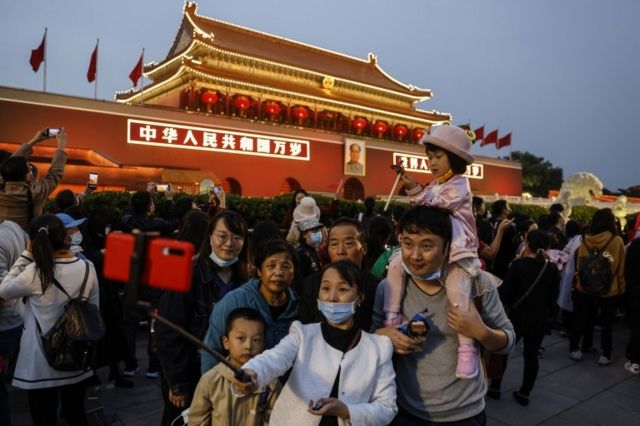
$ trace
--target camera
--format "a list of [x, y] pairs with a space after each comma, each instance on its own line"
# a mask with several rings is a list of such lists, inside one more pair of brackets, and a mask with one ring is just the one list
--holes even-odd
[[51, 138], [57, 135], [61, 130], [61, 128], [47, 128], [45, 133], [47, 138]]

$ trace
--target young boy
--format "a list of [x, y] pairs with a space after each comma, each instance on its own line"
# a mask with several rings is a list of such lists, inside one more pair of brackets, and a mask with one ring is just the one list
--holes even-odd
[[[281, 385], [277, 379], [272, 381], [269, 385], [253, 394], [242, 396], [234, 394], [231, 387], [234, 376], [232, 370], [222, 363], [218, 363], [214, 368], [210, 370], [201, 377], [196, 389], [188, 415], [189, 425], [264, 425], [268, 423], [270, 412], [281, 389]], [[264, 350], [265, 322], [262, 316], [256, 310], [249, 308], [238, 308], [231, 312], [227, 320], [227, 326], [222, 341], [224, 348], [230, 353], [228, 358], [232, 365], [239, 368], [250, 359]]]

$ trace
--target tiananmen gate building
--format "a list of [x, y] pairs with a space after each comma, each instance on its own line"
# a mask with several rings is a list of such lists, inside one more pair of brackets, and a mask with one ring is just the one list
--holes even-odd
[[[431, 127], [453, 121], [451, 114], [417, 109], [414, 104], [430, 99], [431, 91], [401, 83], [383, 71], [374, 55], [361, 59], [198, 15], [196, 3], [186, 3], [184, 9], [183, 20], [167, 56], [162, 62], [144, 65], [144, 77], [148, 83], [142, 89], [116, 93], [116, 102], [112, 102], [0, 87], [0, 148], [12, 152], [42, 127], [65, 127], [69, 133], [68, 160], [62, 187], [79, 190], [84, 187], [90, 172], [99, 173], [99, 189], [142, 190], [147, 182], [170, 183], [186, 192], [197, 193], [214, 183], [221, 183], [227, 192], [247, 196], [272, 196], [303, 187], [310, 192], [333, 192], [343, 179], [345, 198], [352, 199], [387, 194], [395, 176], [389, 165], [400, 162], [424, 184], [432, 179], [423, 148], [417, 142]], [[521, 168], [518, 163], [478, 156], [467, 172], [473, 192], [481, 194], [521, 195]], [[32, 160], [44, 174], [48, 166], [56, 144], [44, 143], [37, 146]]]

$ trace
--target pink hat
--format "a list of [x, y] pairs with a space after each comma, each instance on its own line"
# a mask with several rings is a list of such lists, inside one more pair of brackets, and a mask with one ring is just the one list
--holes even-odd
[[453, 125], [441, 125], [432, 129], [430, 134], [425, 134], [419, 142], [424, 145], [428, 143], [434, 145], [463, 159], [468, 164], [474, 163], [475, 159], [470, 153], [471, 147], [471, 140], [464, 129]]

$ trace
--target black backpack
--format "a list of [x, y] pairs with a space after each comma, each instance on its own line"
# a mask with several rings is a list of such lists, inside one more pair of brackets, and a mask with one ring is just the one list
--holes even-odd
[[589, 247], [586, 242], [583, 235], [583, 243], [589, 253], [585, 256], [579, 257], [578, 268], [578, 277], [584, 293], [591, 296], [599, 297], [607, 295], [610, 290], [613, 278], [612, 263], [612, 257], [604, 255], [606, 249], [616, 235], [612, 235], [606, 244], [601, 249]]
[[96, 344], [104, 335], [105, 329], [98, 307], [88, 301], [84, 294], [89, 272], [89, 264], [85, 261], [86, 269], [82, 285], [78, 297], [72, 299], [58, 281], [54, 279], [53, 284], [69, 298], [69, 302], [65, 306], [65, 311], [48, 332], [43, 334], [39, 324], [36, 319], [37, 326], [41, 339], [45, 357], [52, 368], [59, 371], [90, 371], [95, 367]]

